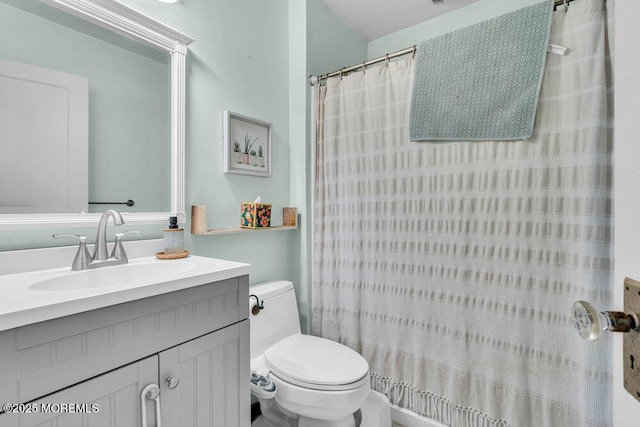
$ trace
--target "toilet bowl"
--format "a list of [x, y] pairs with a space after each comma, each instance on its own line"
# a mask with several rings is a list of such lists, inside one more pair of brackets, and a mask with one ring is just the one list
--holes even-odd
[[[339, 343], [319, 337], [301, 334], [296, 301], [292, 283], [285, 281], [265, 283], [251, 287], [250, 306], [251, 310], [250, 321], [251, 370], [275, 383], [275, 393], [270, 399], [257, 394], [262, 414], [251, 426], [256, 427], [354, 427], [359, 424], [359, 419], [354, 416], [357, 412], [361, 419], [366, 419], [364, 412], [386, 411], [380, 404], [374, 407], [366, 402], [380, 402], [370, 397], [378, 394], [370, 390], [369, 367], [365, 359], [355, 351]], [[381, 423], [367, 424], [367, 427], [390, 427], [390, 421]], [[379, 415], [371, 415], [369, 419], [379, 418]]]

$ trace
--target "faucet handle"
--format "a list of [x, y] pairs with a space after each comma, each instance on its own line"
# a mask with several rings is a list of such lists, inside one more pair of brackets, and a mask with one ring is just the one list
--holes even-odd
[[54, 234], [51, 236], [55, 239], [66, 238], [76, 238], [79, 242], [79, 246], [73, 261], [72, 266], [72, 270], [76, 271], [80, 270], [84, 270], [88, 268], [88, 266], [91, 261], [91, 256], [86, 245], [86, 236], [82, 235], [66, 234]]
[[119, 233], [115, 233], [114, 235], [116, 239], [116, 241], [121, 241], [124, 236], [128, 234], [140, 234], [141, 231], [139, 230], [127, 230], [129, 231]]
[[80, 243], [85, 242], [86, 242], [86, 236], [84, 235], [64, 234], [54, 234], [51, 236], [55, 239], [66, 238], [73, 238], [78, 239]]
[[110, 257], [122, 261], [122, 263], [128, 263], [128, 259], [125, 252], [122, 244], [122, 240], [125, 235], [130, 234], [139, 234], [141, 230], [130, 230], [125, 232], [119, 233], [115, 233], [115, 243]]

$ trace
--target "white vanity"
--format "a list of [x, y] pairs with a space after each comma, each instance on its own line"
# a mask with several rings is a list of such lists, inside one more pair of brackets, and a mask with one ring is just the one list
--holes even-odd
[[[250, 425], [249, 357], [248, 292], [249, 264], [193, 256], [180, 260], [158, 260], [154, 257], [137, 258], [133, 248], [130, 264], [87, 271], [71, 272], [69, 267], [0, 275], [0, 404], [10, 403], [9, 412], [0, 413], [0, 427], [47, 425], [51, 426], [157, 426], [159, 417], [163, 426], [211, 425], [236, 427]], [[74, 247], [21, 252], [37, 253], [42, 260], [54, 258], [42, 256], [44, 252], [67, 251], [63, 257], [70, 263]], [[4, 254], [3, 263], [21, 264], [11, 260], [11, 254]], [[129, 242], [132, 247], [145, 243]]]

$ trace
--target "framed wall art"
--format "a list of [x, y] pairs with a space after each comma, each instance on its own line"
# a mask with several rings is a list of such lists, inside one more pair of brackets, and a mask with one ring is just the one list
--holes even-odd
[[224, 173], [229, 173], [267, 177], [271, 177], [271, 160], [272, 156], [271, 147], [271, 134], [272, 124], [226, 110], [225, 109], [223, 116]]

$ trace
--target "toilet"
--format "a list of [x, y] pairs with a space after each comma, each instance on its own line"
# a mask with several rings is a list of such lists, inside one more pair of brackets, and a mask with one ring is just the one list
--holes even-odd
[[252, 423], [252, 427], [355, 427], [359, 425], [370, 427], [390, 427], [389, 402], [385, 396], [370, 389], [369, 368], [367, 361], [355, 351], [339, 343], [319, 337], [301, 334], [296, 300], [292, 282], [276, 281], [252, 286], [250, 290], [250, 358], [251, 372], [268, 381], [270, 393], [263, 393], [255, 385], [251, 392], [258, 398], [262, 415]]

